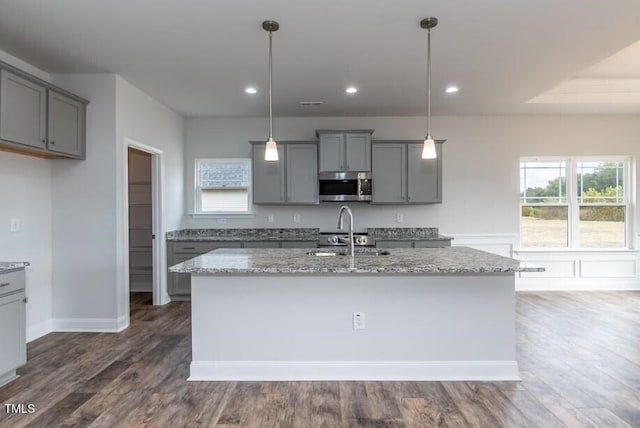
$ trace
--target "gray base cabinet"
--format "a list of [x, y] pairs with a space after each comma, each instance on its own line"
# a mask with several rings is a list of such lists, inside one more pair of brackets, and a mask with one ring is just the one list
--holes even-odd
[[442, 202], [442, 143], [445, 141], [441, 140], [436, 142], [437, 159], [422, 159], [422, 142], [411, 141], [411, 142], [394, 141], [380, 142], [376, 141], [372, 145], [372, 204], [433, 204]]
[[16, 378], [16, 369], [26, 363], [26, 334], [25, 287], [24, 270], [0, 274], [0, 344], [0, 386]]
[[313, 142], [278, 142], [278, 148], [279, 160], [274, 162], [264, 160], [265, 142], [251, 142], [252, 148], [253, 204], [285, 205], [314, 205], [319, 203], [318, 188], [318, 173], [317, 144]]
[[86, 109], [87, 101], [47, 82], [0, 61], [0, 149], [43, 157], [84, 159], [86, 142]]
[[376, 248], [385, 248], [389, 249], [396, 248], [434, 248], [451, 247], [451, 241], [444, 239], [442, 240], [431, 240], [409, 241], [394, 240], [386, 241], [376, 241]]
[[364, 172], [371, 171], [371, 135], [374, 130], [351, 130], [347, 131], [331, 130], [316, 130], [316, 134], [319, 139], [319, 172], [342, 172], [347, 171]]
[[[167, 263], [169, 267], [213, 250], [220, 248], [315, 248], [319, 245], [317, 241], [210, 241], [206, 242], [200, 241], [185, 241], [177, 242], [167, 241]], [[167, 288], [171, 299], [175, 301], [190, 300], [191, 294], [191, 281], [190, 274], [168, 272]]]

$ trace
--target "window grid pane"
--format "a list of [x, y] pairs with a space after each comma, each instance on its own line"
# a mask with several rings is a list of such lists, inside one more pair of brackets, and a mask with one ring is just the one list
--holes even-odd
[[528, 162], [520, 162], [520, 175], [521, 179], [520, 183], [521, 201], [524, 204], [567, 204], [566, 180], [567, 168], [565, 161]]
[[579, 161], [577, 165], [578, 197], [578, 202], [582, 204], [624, 204], [624, 162], [587, 162]]

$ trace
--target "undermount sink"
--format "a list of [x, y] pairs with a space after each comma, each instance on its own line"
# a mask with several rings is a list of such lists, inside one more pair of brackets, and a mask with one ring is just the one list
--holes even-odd
[[[313, 256], [321, 257], [344, 256], [349, 256], [348, 251], [344, 250], [323, 250], [315, 250], [306, 252], [306, 255]], [[387, 250], [362, 250], [354, 252], [354, 257], [373, 257], [390, 255], [391, 253]]]

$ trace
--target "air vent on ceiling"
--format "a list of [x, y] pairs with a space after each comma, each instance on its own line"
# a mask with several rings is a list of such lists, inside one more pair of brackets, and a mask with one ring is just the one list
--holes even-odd
[[318, 106], [323, 104], [323, 101], [300, 101], [299, 104], [301, 106]]

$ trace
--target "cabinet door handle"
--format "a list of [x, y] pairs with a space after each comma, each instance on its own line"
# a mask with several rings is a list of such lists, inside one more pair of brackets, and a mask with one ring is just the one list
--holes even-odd
[[1, 282], [0, 287], [5, 287], [10, 285], [10, 283], [6, 282], [8, 283], [2, 283]]
[[26, 296], [24, 299], [23, 297], [23, 302], [26, 303], [28, 303], [28, 299]]
[[51, 145], [55, 145], [55, 141], [51, 140], [50, 143]]
[[42, 143], [46, 143], [46, 140], [44, 139], [41, 140]]

